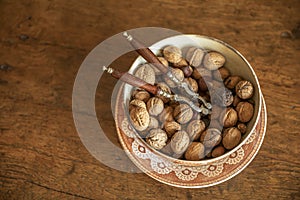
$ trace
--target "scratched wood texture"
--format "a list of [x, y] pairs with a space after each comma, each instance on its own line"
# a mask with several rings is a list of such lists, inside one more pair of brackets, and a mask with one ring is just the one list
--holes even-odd
[[[300, 72], [300, 1], [294, 0], [271, 1], [267, 0], [192, 1], [184, 0], [179, 1], [167, 0], [139, 1], [53, 0], [0, 0], [0, 171], [0, 199], [107, 199], [148, 200], [161, 199], [165, 200], [182, 199], [192, 200], [197, 199], [300, 199], [300, 162], [299, 158], [300, 108], [299, 76]], [[258, 76], [268, 109], [268, 127], [264, 142], [256, 158], [241, 174], [219, 185], [203, 189], [181, 189], [162, 184], [141, 173], [137, 174], [121, 172], [107, 167], [92, 156], [83, 145], [75, 128], [72, 116], [72, 90], [77, 71], [84, 59], [95, 46], [110, 36], [129, 29], [147, 26], [163, 27], [186, 33], [191, 33], [211, 36], [225, 41], [235, 47], [249, 60]], [[103, 81], [109, 83], [104, 91], [97, 91], [96, 100], [98, 115], [108, 136], [114, 143], [118, 144], [115, 128], [110, 109], [110, 97], [115, 81], [106, 75]], [[117, 60], [114, 64], [129, 66], [136, 56], [134, 52]], [[120, 158], [108, 157], [117, 162]], [[107, 103], [97, 104], [101, 100]]]

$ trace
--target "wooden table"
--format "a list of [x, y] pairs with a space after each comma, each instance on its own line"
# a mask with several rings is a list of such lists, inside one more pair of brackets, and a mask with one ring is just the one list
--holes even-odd
[[[267, 0], [255, 1], [246, 0], [216, 1], [180, 1], [164, 0], [145, 1], [47, 0], [29, 0], [19, 1], [1, 0], [0, 5], [0, 122], [0, 199], [125, 199], [130, 200], [143, 199], [148, 200], [165, 199], [300, 199], [300, 162], [299, 158], [300, 102], [299, 82], [300, 66], [299, 62], [300, 50], [300, 0], [271, 1]], [[72, 115], [72, 89], [77, 72], [84, 59], [95, 46], [107, 38], [128, 29], [147, 26], [163, 27], [186, 33], [191, 33], [211, 36], [223, 40], [239, 50], [251, 63], [260, 81], [261, 87], [266, 100], [268, 112], [268, 127], [265, 139], [260, 151], [251, 164], [239, 175], [219, 185], [203, 189], [181, 189], [162, 184], [143, 174], [124, 173], [107, 167], [92, 156], [83, 145], [75, 128]], [[110, 100], [111, 92], [116, 81], [107, 75], [103, 80], [111, 83], [102, 91], [97, 91], [96, 95], [96, 109], [108, 136], [114, 143], [118, 144], [113, 118], [110, 109]], [[130, 53], [114, 62], [113, 66], [122, 66], [127, 70], [137, 54]], [[102, 99], [107, 99], [105, 104], [97, 104]]]

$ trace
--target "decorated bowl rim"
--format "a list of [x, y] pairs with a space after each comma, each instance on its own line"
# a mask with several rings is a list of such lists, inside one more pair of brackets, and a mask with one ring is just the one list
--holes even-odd
[[[178, 37], [189, 37], [192, 39], [202, 38], [210, 40], [217, 42], [231, 50], [241, 58], [243, 62], [245, 62], [247, 66], [250, 70], [253, 77], [257, 85], [258, 95], [258, 110], [255, 121], [248, 134], [237, 146], [220, 156], [215, 158], [211, 158], [203, 160], [197, 161], [183, 160], [178, 158], [174, 158], [163, 153], [153, 148], [145, 142], [143, 138], [139, 135], [135, 129], [134, 130], [135, 133], [138, 139], [142, 141], [150, 150], [171, 161], [177, 163], [191, 165], [195, 165], [213, 163], [220, 160], [225, 158], [231, 154], [232, 153], [236, 151], [242, 146], [244, 145], [255, 129], [259, 121], [261, 111], [262, 107], [262, 95], [260, 85], [257, 77], [251, 65], [246, 59], [240, 52], [230, 45], [223, 41], [209, 36], [193, 34], [185, 34], [181, 35], [177, 35], [165, 38], [156, 42], [149, 47], [149, 49], [157, 49], [160, 44], [165, 42], [166, 41], [171, 39], [175, 39]], [[141, 62], [141, 56], [138, 56], [134, 61], [130, 67], [129, 72], [132, 73]], [[165, 44], [160, 46], [159, 48], [161, 48], [168, 43]], [[176, 45], [176, 43], [174, 44], [168, 44], [169, 45]], [[126, 90], [122, 91], [125, 92]], [[125, 86], [127, 85], [126, 83]]]

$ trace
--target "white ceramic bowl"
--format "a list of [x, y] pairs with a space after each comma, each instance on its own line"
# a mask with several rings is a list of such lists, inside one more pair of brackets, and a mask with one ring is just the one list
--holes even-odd
[[[262, 114], [262, 109], [265, 109], [259, 83], [254, 71], [248, 62], [239, 52], [229, 45], [217, 39], [205, 36], [193, 35], [179, 35], [164, 39], [152, 45], [150, 48], [155, 54], [159, 54], [161, 50], [168, 45], [173, 45], [178, 47], [183, 50], [183, 56], [188, 47], [198, 47], [204, 49], [216, 51], [222, 53], [226, 58], [226, 62], [224, 66], [234, 75], [238, 75], [245, 79], [250, 81], [254, 86], [254, 93], [253, 97], [254, 103], [254, 116], [248, 124], [247, 132], [243, 136], [240, 144], [220, 157], [198, 161], [189, 161], [172, 158], [153, 149], [141, 138], [134, 131], [130, 125], [126, 115], [120, 106], [129, 101], [132, 93], [133, 87], [127, 84], [121, 89], [118, 97], [116, 109], [117, 122], [117, 127], [121, 127], [118, 131], [120, 140], [122, 145], [127, 152], [129, 156], [138, 167], [152, 177], [162, 182], [179, 187], [204, 187], [218, 183], [228, 179], [228, 174], [232, 173], [231, 177], [242, 170], [228, 172], [226, 178], [217, 178], [206, 182], [199, 179], [198, 175], [204, 169], [205, 168], [209, 169], [210, 166], [217, 166], [221, 163], [226, 164], [231, 155], [236, 154], [246, 145], [250, 144], [249, 141], [253, 142], [252, 135], [258, 135], [262, 137], [260, 141], [253, 146], [252, 154], [257, 151], [262, 141], [265, 130], [265, 110]], [[132, 74], [141, 64], [146, 62], [140, 55], [132, 65], [129, 71]], [[165, 171], [158, 168], [152, 167], [158, 164], [150, 158], [154, 158], [157, 160], [161, 159], [161, 164], [170, 169]], [[188, 169], [187, 173], [196, 173], [198, 177], [187, 177], [184, 172], [174, 168]], [[141, 159], [150, 159], [150, 165], [146, 165]], [[140, 146], [148, 155], [142, 155], [139, 148]], [[126, 141], [126, 137], [132, 138]], [[221, 167], [223, 173], [224, 165]], [[169, 175], [173, 172], [175, 176]], [[210, 174], [208, 169], [206, 174]], [[197, 172], [196, 168], [199, 168]], [[126, 121], [124, 126], [124, 121]]]

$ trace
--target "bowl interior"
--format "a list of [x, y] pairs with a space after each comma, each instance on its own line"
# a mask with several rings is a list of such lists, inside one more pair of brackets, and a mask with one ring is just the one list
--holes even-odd
[[[234, 75], [238, 75], [245, 79], [250, 81], [254, 86], [254, 92], [253, 99], [255, 103], [254, 108], [254, 115], [250, 122], [248, 122], [247, 132], [243, 135], [241, 143], [237, 146], [222, 156], [215, 158], [210, 159], [206, 161], [209, 161], [219, 159], [235, 151], [243, 145], [250, 135], [253, 132], [258, 120], [259, 113], [261, 112], [261, 93], [259, 84], [256, 76], [252, 68], [245, 58], [235, 49], [229, 45], [217, 39], [205, 36], [193, 35], [180, 35], [167, 38], [162, 40], [154, 44], [149, 48], [157, 55], [159, 55], [161, 51], [165, 46], [170, 45], [174, 45], [183, 50], [183, 56], [185, 56], [186, 49], [189, 47], [197, 47], [209, 50], [218, 51], [226, 57], [226, 62], [224, 66]], [[133, 88], [130, 84], [125, 84], [124, 89], [124, 102], [128, 105]], [[140, 64], [147, 63], [140, 55], [134, 62], [128, 72], [133, 73], [138, 68]], [[185, 161], [188, 162], [196, 162], [194, 161]]]

